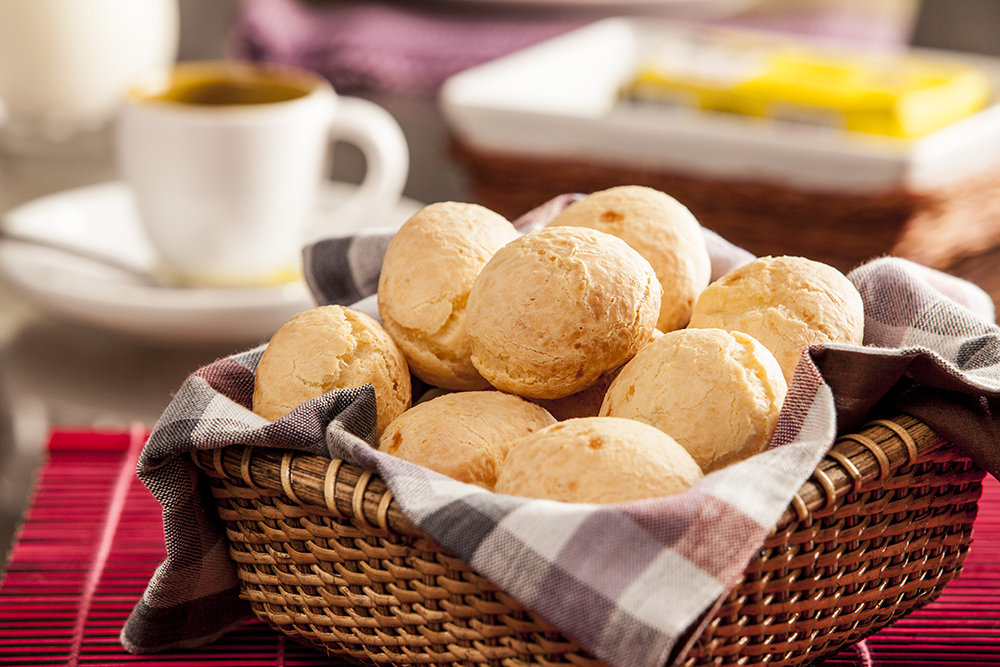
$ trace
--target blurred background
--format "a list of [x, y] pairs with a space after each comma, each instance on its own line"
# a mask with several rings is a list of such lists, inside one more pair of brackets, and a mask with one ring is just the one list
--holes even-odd
[[[626, 15], [781, 29], [793, 33], [818, 35], [876, 47], [912, 46], [1000, 56], [1000, 9], [994, 0], [729, 0], [702, 3], [640, 0], [573, 1], [569, 0], [432, 0], [428, 1], [400, 0], [370, 3], [334, 0], [305, 0], [296, 4], [313, 11], [325, 27], [339, 19], [358, 30], [353, 38], [348, 27], [331, 27], [323, 44], [321, 35], [283, 23], [285, 2], [244, 2], [241, 14], [241, 0], [180, 0], [181, 20], [179, 59], [207, 59], [237, 53], [307, 63], [327, 73], [341, 93], [368, 97], [388, 108], [402, 125], [416, 159], [406, 193], [420, 202], [469, 198], [460, 166], [445, 156], [447, 130], [435, 98], [440, 82], [450, 73], [607, 16]], [[362, 169], [359, 155], [350, 154], [336, 163], [337, 177], [358, 180]], [[408, 60], [412, 69], [398, 75], [377, 61], [379, 57]], [[277, 9], [275, 23], [257, 22], [257, 9]], [[352, 56], [341, 51], [356, 47], [362, 54]], [[296, 35], [305, 43], [292, 42]], [[401, 45], [391, 40], [402, 37]]]
[[[482, 181], [501, 167], [492, 155], [457, 144], [438, 98], [444, 81], [459, 72], [606, 17], [628, 15], [641, 24], [654, 18], [777, 31], [816, 41], [841, 43], [856, 51], [891, 52], [921, 47], [987, 57], [1000, 57], [1000, 9], [996, 0], [405, 0], [362, 2], [334, 0], [179, 0], [178, 60], [236, 57], [296, 64], [317, 70], [329, 78], [341, 94], [361, 96], [381, 104], [399, 121], [409, 145], [412, 166], [404, 195], [418, 202], [454, 200], [511, 205], [504, 215], [517, 215], [524, 207], [509, 190], [523, 190], [532, 202], [543, 203], [543, 190], [536, 190], [538, 165], [521, 163], [515, 154], [507, 167], [532, 182], [510, 184], [507, 193], [492, 192]], [[46, 310], [21, 290], [2, 288], [0, 292], [0, 570], [12, 535], [29, 496], [34, 472], [42, 459], [47, 435], [52, 428], [118, 429], [139, 422], [151, 427], [185, 377], [199, 366], [263, 340], [213, 341], [180, 345], [121, 334], [112, 327], [94, 327]], [[106, 138], [85, 150], [53, 150], [44, 155], [15, 151], [0, 152], [0, 215], [37, 199], [74, 188], [116, 180], [117, 170]], [[984, 244], [963, 252], [980, 256], [996, 238], [1000, 222], [995, 196], [985, 201], [978, 195], [998, 191], [995, 180], [947, 199], [966, 203], [962, 213], [992, 211], [997, 214], [985, 222], [976, 217]], [[993, 259], [974, 270], [962, 264], [966, 259], [957, 252], [945, 261], [961, 275], [961, 269], [990, 291], [997, 287]], [[333, 179], [356, 183], [364, 169], [363, 158], [345, 147], [334, 165]], [[0, 0], [0, 60], [6, 39], [17, 32], [16, 5], [37, 0]], [[601, 178], [634, 178], [640, 171], [600, 172], [597, 165], [588, 175], [589, 181], [554, 181], [552, 188], [577, 187], [576, 183], [602, 184]], [[818, 200], [792, 193], [806, 211], [855, 203], [856, 197]], [[910, 216], [923, 194], [903, 193], [889, 204]], [[702, 187], [674, 174], [678, 187]]]

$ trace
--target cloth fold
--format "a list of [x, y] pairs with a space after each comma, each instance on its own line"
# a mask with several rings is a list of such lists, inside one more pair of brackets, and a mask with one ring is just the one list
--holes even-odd
[[[976, 286], [899, 259], [881, 258], [859, 267], [848, 276], [862, 294], [866, 310], [865, 347], [842, 345], [813, 346], [804, 350], [768, 451], [707, 476], [692, 488], [676, 496], [603, 506], [569, 504], [507, 497], [464, 484], [374, 450], [374, 394], [370, 386], [326, 394], [271, 424], [250, 412], [254, 369], [264, 347], [244, 352], [199, 369], [182, 387], [154, 429], [138, 463], [138, 475], [163, 505], [167, 555], [121, 633], [122, 645], [132, 653], [147, 653], [209, 640], [250, 609], [242, 606], [218, 610], [218, 600], [232, 599], [238, 584], [208, 492], [185, 452], [239, 443], [282, 447], [342, 458], [382, 476], [406, 516], [444, 547], [611, 666], [656, 667], [670, 658], [688, 627], [734, 584], [792, 498], [830, 447], [838, 430], [855, 426], [873, 407], [920, 408], [917, 416], [962, 447], [994, 475], [1000, 474], [996, 442], [1000, 442], [1000, 336], [990, 299]], [[380, 263], [372, 238], [325, 240], [305, 251], [308, 281], [321, 303], [363, 296], [360, 286], [375, 285]], [[751, 255], [706, 231], [716, 276], [750, 259]], [[574, 198], [562, 197], [515, 222], [522, 230], [540, 226]], [[343, 275], [330, 281], [331, 266]], [[363, 241], [365, 253], [351, 247]]]

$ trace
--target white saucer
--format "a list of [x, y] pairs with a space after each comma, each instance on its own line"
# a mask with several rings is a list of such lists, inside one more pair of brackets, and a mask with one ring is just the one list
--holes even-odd
[[[0, 276], [33, 305], [46, 312], [68, 320], [88, 324], [149, 341], [172, 344], [198, 344], [221, 343], [248, 345], [266, 341], [273, 332], [297, 313], [315, 305], [304, 282], [272, 287], [239, 289], [190, 289], [150, 287], [132, 281], [121, 272], [51, 249], [12, 242], [0, 243]], [[3, 225], [12, 232], [55, 241], [105, 255], [141, 269], [152, 269], [155, 254], [140, 227], [130, 191], [118, 181], [70, 190], [43, 197], [17, 207], [4, 216]], [[355, 185], [331, 182], [324, 189], [316, 211], [333, 209], [356, 189]], [[423, 205], [406, 197], [379, 227], [398, 227]]]

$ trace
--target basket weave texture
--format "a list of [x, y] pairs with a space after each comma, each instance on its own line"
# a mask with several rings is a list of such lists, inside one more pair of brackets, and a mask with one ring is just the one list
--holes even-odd
[[[334, 655], [367, 664], [483, 666], [556, 665], [598, 666], [602, 663], [431, 540], [403, 516], [381, 478], [346, 463], [279, 449], [237, 445], [193, 454], [194, 462], [208, 474], [219, 516], [223, 520], [245, 598], [258, 617], [286, 635]], [[866, 637], [930, 601], [959, 573], [970, 543], [983, 471], [919, 420], [903, 415], [875, 421], [857, 432], [841, 436], [794, 499], [736, 586], [691, 631], [674, 659], [678, 665], [799, 665], [812, 663]]]
[[986, 251], [1000, 242], [1000, 170], [994, 169], [927, 192], [901, 187], [870, 192], [845, 192], [800, 188], [747, 173], [708, 177], [634, 164], [606, 162], [598, 156], [588, 159], [522, 155], [482, 149], [453, 138], [449, 153], [463, 168], [475, 200], [513, 220], [540, 202], [567, 192], [587, 193], [620, 185], [643, 185], [667, 192], [687, 206], [703, 225], [754, 254], [799, 255], [830, 264], [845, 272], [869, 258], [889, 253], [937, 268], [946, 268], [961, 258]]

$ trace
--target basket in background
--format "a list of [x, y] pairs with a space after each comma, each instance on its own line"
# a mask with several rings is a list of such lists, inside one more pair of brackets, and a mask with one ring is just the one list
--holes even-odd
[[798, 255], [826, 263], [846, 272], [870, 258], [888, 254], [899, 256], [942, 270], [959, 261], [994, 249], [1000, 241], [1000, 170], [988, 171], [935, 190], [919, 191], [902, 187], [877, 192], [842, 192], [802, 189], [778, 182], [740, 178], [713, 178], [630, 165], [552, 157], [527, 156], [480, 149], [456, 139], [451, 142], [451, 154], [464, 171], [472, 198], [512, 220], [533, 208], [536, 203], [567, 192], [588, 193], [620, 185], [642, 185], [664, 191], [688, 207], [704, 226], [756, 255]]

